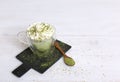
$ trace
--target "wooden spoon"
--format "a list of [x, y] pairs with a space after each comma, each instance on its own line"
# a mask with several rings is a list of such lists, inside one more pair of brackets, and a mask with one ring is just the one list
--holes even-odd
[[69, 66], [74, 66], [75, 65], [75, 61], [70, 57], [66, 55], [59, 45], [59, 43], [57, 42], [55, 42], [54, 45], [62, 54], [63, 55], [65, 64]]

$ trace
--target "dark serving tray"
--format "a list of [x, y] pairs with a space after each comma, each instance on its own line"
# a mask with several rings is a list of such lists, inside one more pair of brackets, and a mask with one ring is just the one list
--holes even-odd
[[[45, 54], [48, 55], [43, 58], [39, 57], [36, 55], [34, 55], [30, 49], [31, 48], [28, 48], [26, 49], [16, 56], [17, 59], [23, 62], [22, 65], [21, 65], [18, 67], [13, 71], [11, 72], [18, 77], [20, 77], [25, 74], [28, 70], [32, 68], [40, 73], [43, 73], [57, 61], [62, 57], [62, 55], [53, 45], [51, 52], [50, 50], [49, 54]], [[59, 44], [61, 48], [62, 48], [64, 52], [67, 52], [71, 47], [71, 46], [58, 40], [56, 40]]]

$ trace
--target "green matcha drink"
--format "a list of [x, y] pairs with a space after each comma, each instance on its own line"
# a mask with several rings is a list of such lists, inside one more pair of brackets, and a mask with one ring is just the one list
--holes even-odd
[[54, 36], [53, 38], [55, 31], [55, 30], [53, 26], [49, 24], [45, 23], [35, 23], [31, 25], [27, 28], [27, 34], [28, 40], [30, 44], [30, 46], [33, 51], [33, 53], [37, 54], [45, 52], [50, 50], [50, 49], [54, 42]]

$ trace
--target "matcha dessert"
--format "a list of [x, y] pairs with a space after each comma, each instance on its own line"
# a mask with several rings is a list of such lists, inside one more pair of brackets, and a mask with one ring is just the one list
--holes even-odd
[[29, 39], [28, 40], [33, 51], [34, 53], [34, 51], [45, 52], [50, 49], [53, 43], [54, 43], [54, 39], [53, 36], [55, 32], [55, 30], [53, 26], [49, 24], [45, 23], [35, 23], [31, 25], [27, 28], [27, 35]]

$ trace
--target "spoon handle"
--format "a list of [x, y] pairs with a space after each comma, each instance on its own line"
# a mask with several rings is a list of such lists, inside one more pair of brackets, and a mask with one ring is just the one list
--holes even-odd
[[67, 57], [67, 54], [66, 56], [64, 52], [59, 45], [58, 41], [57, 43], [56, 41], [54, 44], [57, 49], [61, 52], [63, 56]]

